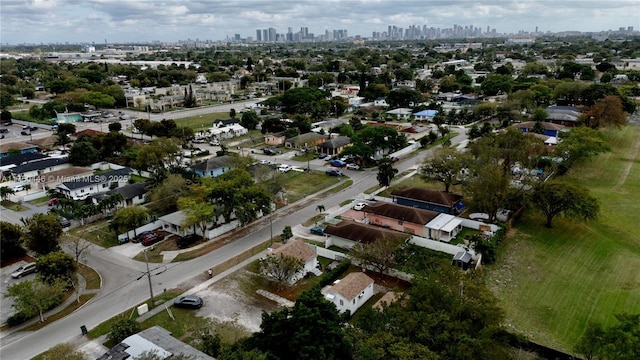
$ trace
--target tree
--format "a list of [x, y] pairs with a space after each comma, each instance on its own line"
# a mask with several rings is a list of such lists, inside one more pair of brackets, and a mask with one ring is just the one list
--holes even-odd
[[135, 319], [131, 319], [123, 317], [119, 317], [111, 326], [110, 331], [107, 337], [110, 342], [116, 344], [120, 342], [128, 337], [137, 333], [140, 331], [138, 323]]
[[286, 255], [277, 256], [273, 255], [270, 255], [260, 259], [260, 265], [261, 273], [268, 277], [276, 283], [278, 290], [282, 290], [285, 286], [289, 285], [294, 276], [304, 268], [304, 262], [300, 259]]
[[571, 165], [571, 164], [585, 160], [592, 156], [610, 151], [607, 135], [603, 132], [583, 126], [580, 127], [574, 127], [570, 132], [560, 132], [560, 142], [555, 148], [555, 153]]
[[343, 318], [337, 311], [334, 305], [324, 299], [318, 287], [314, 287], [300, 295], [293, 308], [271, 313], [263, 313], [259, 332], [255, 333], [245, 341], [244, 346], [246, 350], [257, 349], [267, 354], [270, 359], [342, 359], [347, 360], [352, 358], [352, 346], [344, 335], [343, 324]]
[[568, 218], [588, 220], [596, 218], [599, 211], [599, 205], [597, 199], [590, 195], [589, 190], [578, 185], [555, 181], [548, 181], [540, 184], [535, 188], [531, 196], [533, 205], [546, 216], [546, 226], [551, 228], [553, 218], [561, 214]]
[[291, 226], [286, 226], [283, 230], [282, 234], [280, 236], [281, 240], [285, 245], [289, 239], [293, 237]]
[[532, 118], [533, 121], [537, 122], [541, 122], [546, 121], [547, 117], [548, 119], [548, 114], [544, 108], [536, 108], [533, 113]]
[[0, 197], [2, 200], [3, 201], [7, 200], [8, 197], [15, 194], [15, 190], [7, 186], [4, 186], [0, 187]]
[[178, 199], [183, 196], [187, 196], [190, 192], [187, 180], [176, 174], [168, 174], [164, 180], [157, 186], [151, 190], [149, 195], [150, 201], [149, 208], [155, 211], [166, 213], [177, 209]]
[[43, 312], [60, 303], [66, 287], [66, 281], [56, 281], [52, 284], [43, 283], [37, 280], [21, 281], [8, 287], [5, 297], [12, 297], [14, 302], [12, 305], [17, 311], [22, 313], [29, 317], [38, 314], [42, 323], [44, 321]]
[[94, 244], [85, 240], [80, 237], [72, 235], [66, 235], [64, 238], [63, 245], [73, 254], [75, 261], [77, 267], [80, 258], [90, 251]]
[[259, 122], [259, 118], [257, 114], [253, 111], [248, 111], [243, 113], [240, 122], [241, 125], [249, 130], [255, 130]]
[[582, 117], [584, 124], [592, 128], [596, 128], [608, 126], [612, 126], [618, 128], [622, 126], [626, 123], [627, 116], [623, 109], [622, 101], [619, 96], [609, 95], [597, 101]]
[[141, 148], [136, 154], [135, 167], [137, 169], [155, 171], [168, 167], [181, 165], [176, 157], [179, 152], [179, 140], [172, 138], [166, 138], [162, 137], [154, 140], [149, 144]]
[[455, 149], [447, 147], [443, 147], [435, 150], [433, 156], [425, 159], [419, 171], [421, 177], [427, 182], [432, 181], [442, 182], [445, 187], [445, 191], [449, 192], [450, 186], [461, 184], [464, 179], [463, 175], [463, 171], [468, 165], [469, 159], [464, 153], [460, 153]]
[[386, 98], [387, 102], [391, 108], [415, 106], [425, 100], [421, 93], [416, 90], [411, 89], [407, 88], [400, 88], [389, 92]]
[[54, 346], [43, 353], [43, 359], [48, 359], [71, 360], [88, 360], [89, 358], [85, 353], [80, 350], [76, 349], [75, 345], [68, 343], [63, 343]]
[[216, 218], [215, 214], [216, 206], [208, 202], [203, 199], [199, 199], [195, 197], [178, 198], [178, 208], [186, 214], [183, 222], [181, 225], [186, 228], [193, 226], [199, 226], [202, 235], [206, 240], [206, 230], [210, 222]]
[[121, 131], [122, 127], [121, 123], [117, 122], [113, 122], [108, 125], [108, 128], [110, 132], [117, 132]]
[[374, 267], [379, 273], [384, 274], [389, 269], [394, 267], [398, 262], [398, 257], [397, 255], [404, 243], [404, 239], [401, 237], [384, 237], [372, 243], [365, 244], [359, 243], [354, 246], [350, 252], [352, 256], [359, 259], [366, 265]]
[[148, 214], [147, 209], [142, 206], [138, 205], [134, 205], [119, 209], [114, 215], [113, 219], [111, 221], [112, 226], [115, 228], [116, 232], [118, 232], [123, 229], [127, 231], [134, 230], [134, 238], [136, 235], [136, 228], [144, 224], [147, 218]]
[[22, 238], [23, 232], [21, 227], [4, 221], [0, 221], [0, 258], [4, 260], [19, 257], [24, 255], [25, 251], [22, 245]]
[[608, 328], [603, 327], [597, 323], [593, 323], [589, 324], [585, 332], [580, 339], [575, 350], [584, 355], [587, 360], [597, 359], [606, 360], [630, 360], [640, 358], [640, 314], [628, 314], [624, 313], [615, 315], [618, 323]]
[[81, 141], [75, 143], [71, 148], [69, 154], [69, 162], [75, 166], [87, 166], [97, 162], [100, 160], [100, 152], [96, 149], [94, 147], [92, 143], [88, 141]]
[[389, 186], [391, 181], [395, 176], [398, 172], [399, 169], [393, 168], [393, 163], [387, 156], [379, 161], [377, 179], [381, 187]]
[[500, 75], [490, 74], [482, 83], [480, 88], [485, 95], [492, 96], [497, 94], [501, 92], [506, 94], [510, 92], [512, 88], [513, 84], [513, 80], [510, 75]]
[[24, 237], [27, 248], [41, 255], [47, 254], [60, 249], [58, 240], [64, 231], [60, 223], [57, 215], [53, 214], [36, 214], [31, 218], [26, 220]]
[[58, 126], [57, 132], [58, 134], [63, 133], [68, 134], [72, 134], [76, 132], [76, 126], [72, 123], [59, 123]]
[[65, 281], [69, 281], [73, 275], [77, 270], [77, 266], [72, 256], [62, 252], [56, 251], [37, 257], [36, 266], [38, 273], [38, 278], [42, 281], [51, 284], [58, 280]]

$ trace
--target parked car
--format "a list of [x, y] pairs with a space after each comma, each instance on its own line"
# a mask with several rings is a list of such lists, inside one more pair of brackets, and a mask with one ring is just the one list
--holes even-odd
[[278, 171], [285, 173], [291, 170], [292, 168], [291, 166], [286, 164], [283, 164], [278, 167]]
[[265, 148], [264, 150], [263, 148], [263, 153], [266, 155], [272, 155], [270, 156], [276, 155], [276, 151], [273, 149], [269, 148]]
[[13, 272], [12, 271], [11, 276], [14, 278], [20, 278], [23, 276], [36, 272], [36, 263], [28, 263], [28, 264], [21, 266]]
[[30, 135], [30, 133], [29, 132], [23, 130], [22, 132], [21, 130], [21, 135], [28, 136], [26, 135]]
[[201, 236], [197, 234], [188, 234], [188, 235], [178, 238], [177, 242], [176, 243], [178, 248], [182, 249], [186, 248], [190, 245], [193, 244], [202, 239], [202, 236]]
[[326, 169], [326, 174], [330, 176], [339, 176], [339, 177], [343, 176], [343, 173], [341, 171], [334, 169], [328, 169], [327, 171]]
[[142, 232], [137, 234], [132, 240], [133, 243], [137, 243], [141, 242], [142, 239], [146, 236], [152, 233], [152, 231], [144, 231]]
[[180, 308], [187, 308], [198, 309], [202, 307], [203, 306], [203, 302], [202, 298], [199, 297], [194, 295], [188, 295], [177, 298], [174, 302], [174, 306]]
[[319, 159], [323, 159], [327, 158], [328, 154], [322, 153], [321, 152], [318, 156]]
[[151, 232], [151, 233], [145, 236], [140, 240], [141, 244], [145, 246], [149, 246], [158, 242], [163, 239], [163, 236], [157, 233], [153, 232]]
[[216, 139], [209, 142], [210, 147], [211, 146], [219, 146], [220, 144], [218, 140]]
[[348, 169], [355, 170], [359, 170], [360, 168], [360, 166], [356, 164], [350, 163], [351, 164], [347, 164], [346, 167]]
[[264, 165], [268, 165], [271, 164], [271, 161], [262, 159], [263, 160], [259, 160], [258, 164]]
[[323, 235], [324, 233], [325, 227], [321, 226], [313, 226], [310, 230], [311, 233], [314, 234], [319, 235]]
[[71, 223], [69, 219], [62, 217], [59, 220], [59, 221], [63, 228], [66, 227], [70, 227], [71, 225]]
[[7, 133], [10, 131], [6, 128], [0, 128], [0, 133]]
[[58, 201], [58, 198], [52, 198], [47, 202], [48, 206], [53, 206], [57, 205]]
[[359, 211], [363, 210], [367, 205], [368, 204], [363, 202], [359, 202], [354, 205], [353, 209]]
[[338, 160], [331, 160], [329, 163], [330, 165], [335, 167], [342, 168], [346, 166], [347, 165], [344, 161]]

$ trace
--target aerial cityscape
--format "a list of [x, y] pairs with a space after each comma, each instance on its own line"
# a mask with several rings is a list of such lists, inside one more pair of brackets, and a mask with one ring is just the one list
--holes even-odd
[[32, 0], [0, 2], [0, 359], [138, 360], [177, 359], [640, 359], [640, 229], [636, 226], [640, 193], [640, 1], [341, 1], [218, 1]]

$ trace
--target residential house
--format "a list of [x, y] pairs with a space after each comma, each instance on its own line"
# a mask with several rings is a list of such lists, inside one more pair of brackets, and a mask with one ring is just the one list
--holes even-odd
[[391, 197], [393, 198], [393, 202], [402, 205], [414, 207], [450, 214], [458, 214], [464, 209], [463, 196], [452, 193], [416, 187], [406, 187], [408, 188], [397, 189], [391, 192]]
[[318, 133], [320, 133], [322, 129], [323, 130], [327, 133], [328, 133], [333, 129], [343, 124], [348, 124], [349, 122], [348, 120], [344, 119], [326, 119], [326, 120], [318, 122], [312, 124], [312, 129], [311, 131]]
[[23, 142], [16, 142], [8, 143], [2, 142], [0, 145], [0, 158], [10, 156], [10, 152], [16, 151], [14, 152], [16, 153], [11, 155], [19, 154], [36, 153], [37, 151], [37, 146], [35, 145]]
[[286, 148], [295, 149], [299, 149], [312, 148], [319, 144], [320, 144], [327, 140], [328, 135], [323, 135], [313, 132], [302, 134], [285, 140], [284, 144]]
[[173, 358], [181, 355], [188, 359], [199, 360], [215, 360], [215, 358], [210, 356], [183, 342], [172, 336], [168, 330], [156, 325], [128, 337], [109, 350], [109, 351], [96, 359], [99, 360], [115, 360], [136, 359], [146, 353], [153, 353], [159, 359]]
[[210, 158], [202, 162], [197, 163], [189, 168], [199, 176], [206, 177], [217, 177], [230, 170], [235, 158], [231, 156], [227, 155], [222, 156]]
[[170, 233], [175, 234], [179, 236], [184, 236], [193, 233], [197, 233], [197, 226], [193, 226], [193, 231], [189, 231], [190, 228], [184, 228], [182, 224], [183, 224], [186, 218], [186, 213], [183, 211], [177, 211], [158, 218], [161, 224], [162, 230], [166, 231]]
[[381, 97], [374, 100], [374, 106], [384, 107], [388, 107], [389, 105], [386, 100], [386, 97]]
[[34, 161], [21, 165], [16, 166], [10, 169], [10, 172], [14, 180], [18, 181], [21, 180], [35, 179], [46, 173], [71, 167], [71, 165], [66, 157], [61, 158], [47, 158], [36, 161]]
[[415, 120], [418, 121], [432, 121], [433, 118], [437, 115], [438, 111], [439, 110], [435, 110], [427, 109], [414, 113], [413, 115]]
[[247, 134], [248, 130], [242, 126], [238, 124], [232, 124], [227, 126], [221, 127], [213, 127], [208, 130], [212, 138], [219, 140], [229, 139]]
[[143, 204], [146, 200], [147, 184], [143, 182], [128, 184], [122, 187], [117, 188], [109, 191], [96, 194], [91, 196], [94, 204], [98, 204], [102, 199], [106, 198], [115, 194], [120, 194], [122, 197], [122, 201], [116, 206], [119, 208], [135, 205]]
[[118, 188], [128, 184], [132, 170], [126, 167], [117, 170], [113, 170], [102, 174], [85, 177], [63, 182], [55, 188], [64, 196], [70, 199], [77, 200], [83, 200], [92, 195], [112, 189]]
[[344, 220], [336, 225], [329, 225], [325, 228], [324, 233], [326, 237], [325, 245], [326, 249], [333, 245], [346, 249], [350, 249], [357, 244], [369, 244], [377, 241], [383, 238], [399, 238], [405, 240], [409, 239], [410, 235], [406, 234], [382, 227], [360, 223], [348, 220]]
[[412, 110], [409, 108], [398, 108], [386, 112], [386, 115], [387, 114], [393, 117], [397, 120], [409, 120], [409, 119], [412, 114]]
[[[551, 137], [558, 137], [559, 132], [563, 131], [566, 127], [563, 125], [557, 124], [550, 122], [540, 122], [544, 130], [543, 135]], [[520, 130], [525, 133], [533, 132], [536, 122], [534, 121], [526, 121], [528, 122], [516, 123], [511, 126]]]
[[439, 215], [440, 213], [434, 211], [401, 205], [384, 201], [378, 201], [378, 202], [365, 206], [361, 212], [363, 215], [363, 222], [369, 224], [383, 227], [402, 232], [414, 234], [423, 237], [428, 237], [428, 230], [425, 226]]
[[29, 143], [36, 145], [38, 149], [42, 151], [51, 150], [55, 148], [58, 141], [58, 136], [56, 135], [52, 135], [43, 138], [30, 140]]
[[343, 136], [339, 136], [332, 139], [330, 139], [321, 143], [316, 146], [316, 152], [321, 153], [327, 154], [330, 156], [334, 156], [340, 153], [347, 147], [351, 145], [351, 141], [349, 137]]
[[38, 188], [49, 189], [53, 189], [63, 182], [85, 177], [91, 176], [93, 174], [93, 170], [89, 168], [71, 166], [64, 168], [48, 172], [38, 176], [35, 180], [35, 184], [34, 189], [40, 189]]
[[0, 157], [0, 172], [4, 172], [16, 166], [43, 159], [48, 157], [45, 155], [40, 153], [34, 152], [29, 153], [24, 153], [6, 156], [7, 157]]
[[264, 134], [265, 144], [272, 146], [276, 146], [284, 144], [286, 137], [283, 132], [280, 132], [276, 133]]
[[219, 119], [214, 121], [213, 123], [213, 127], [216, 128], [221, 128], [237, 124], [241, 123], [240, 122], [240, 120], [236, 118], [231, 118], [227, 119]]
[[575, 107], [569, 106], [550, 106], [545, 109], [548, 115], [547, 120], [552, 123], [566, 126], [573, 127], [577, 125], [577, 122], [581, 114], [581, 110]]
[[353, 272], [341, 279], [336, 281], [333, 285], [329, 286], [322, 291], [326, 299], [334, 304], [339, 312], [343, 313], [347, 311], [352, 315], [374, 295], [374, 280], [362, 272]]
[[288, 256], [300, 260], [304, 264], [303, 268], [290, 278], [290, 284], [294, 284], [305, 276], [309, 272], [317, 272], [317, 256], [315, 248], [311, 246], [299, 239], [295, 239], [286, 243], [287, 244], [277, 243], [273, 244], [272, 249], [267, 256], [275, 256], [279, 257]]

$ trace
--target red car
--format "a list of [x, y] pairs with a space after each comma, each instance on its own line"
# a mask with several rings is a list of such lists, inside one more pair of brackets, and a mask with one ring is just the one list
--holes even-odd
[[142, 237], [141, 241], [140, 241], [142, 245], [147, 246], [154, 244], [158, 242], [163, 239], [163, 236], [158, 234], [154, 232], [152, 232]]
[[48, 206], [53, 206], [57, 205], [58, 202], [58, 198], [51, 198], [48, 202]]

